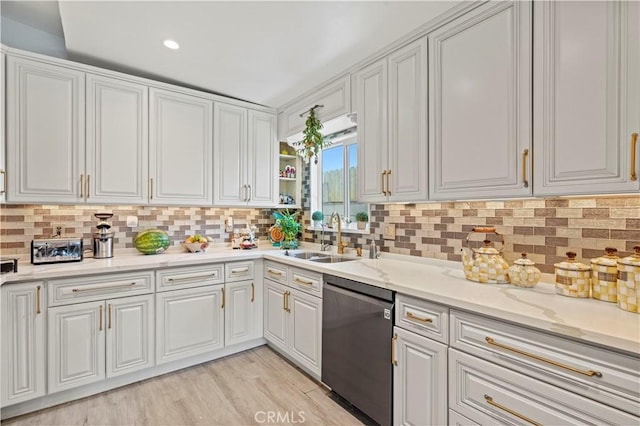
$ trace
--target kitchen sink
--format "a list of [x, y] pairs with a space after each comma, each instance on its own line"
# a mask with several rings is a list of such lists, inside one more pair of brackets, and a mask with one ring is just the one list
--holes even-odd
[[357, 258], [342, 257], [334, 256], [327, 256], [325, 257], [318, 257], [307, 259], [310, 261], [320, 263], [337, 263], [351, 261], [357, 260]]
[[293, 257], [300, 259], [309, 260], [313, 258], [326, 258], [330, 256], [330, 254], [329, 253], [317, 252], [300, 252], [302, 253], [297, 253], [290, 255]]

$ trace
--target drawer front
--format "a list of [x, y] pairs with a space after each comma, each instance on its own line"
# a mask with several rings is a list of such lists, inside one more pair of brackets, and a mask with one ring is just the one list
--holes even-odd
[[531, 329], [468, 313], [451, 310], [451, 346], [460, 350], [524, 373], [533, 377], [631, 413], [640, 414], [640, 358], [610, 351]]
[[449, 354], [449, 407], [471, 420], [481, 424], [523, 424], [546, 425], [591, 424], [617, 424], [622, 425], [637, 424], [638, 418], [630, 414], [575, 394], [472, 356], [450, 349]]
[[287, 285], [288, 275], [288, 267], [277, 263], [270, 262], [264, 261], [264, 277], [274, 281], [282, 283]]
[[152, 270], [143, 272], [94, 276], [49, 280], [47, 293], [49, 298], [49, 306], [67, 305], [76, 303], [93, 301], [153, 293], [154, 289], [154, 279]]
[[396, 311], [395, 325], [414, 332], [425, 337], [447, 344], [449, 339], [449, 311], [448, 307], [407, 296], [398, 294], [396, 297]]
[[453, 410], [449, 409], [448, 414], [448, 425], [453, 426], [480, 426], [480, 424], [473, 421], [465, 417]]
[[157, 286], [157, 291], [159, 292], [177, 289], [198, 287], [208, 285], [224, 284], [224, 267], [221, 263], [202, 266], [193, 266], [160, 270], [156, 272]]
[[292, 287], [313, 295], [319, 296], [321, 295], [322, 279], [322, 275], [311, 271], [295, 268], [290, 268], [289, 273], [289, 285]]
[[225, 282], [233, 282], [254, 279], [254, 261], [244, 261], [242, 262], [234, 262], [225, 264], [225, 271], [226, 277]]

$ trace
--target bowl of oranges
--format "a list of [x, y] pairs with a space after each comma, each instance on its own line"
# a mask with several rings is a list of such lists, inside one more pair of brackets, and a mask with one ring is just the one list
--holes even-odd
[[204, 252], [209, 245], [208, 240], [204, 237], [198, 234], [188, 237], [182, 244], [183, 248], [184, 248], [189, 252], [193, 253], [198, 252]]

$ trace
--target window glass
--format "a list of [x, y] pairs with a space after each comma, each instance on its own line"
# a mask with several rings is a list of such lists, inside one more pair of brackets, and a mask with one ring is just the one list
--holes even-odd
[[331, 215], [334, 211], [339, 213], [342, 218], [345, 214], [345, 199], [344, 195], [345, 191], [344, 158], [344, 145], [338, 145], [325, 148], [322, 153], [322, 211], [325, 217]]

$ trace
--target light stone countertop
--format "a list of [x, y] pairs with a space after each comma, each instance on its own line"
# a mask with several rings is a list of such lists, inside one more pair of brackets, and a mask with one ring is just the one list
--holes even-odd
[[262, 258], [359, 281], [408, 295], [505, 320], [570, 337], [576, 340], [593, 343], [640, 355], [640, 315], [620, 310], [616, 304], [590, 299], [578, 299], [555, 295], [554, 285], [542, 282], [532, 289], [521, 288], [505, 284], [480, 284], [468, 281], [464, 278], [461, 263], [383, 253], [382, 258], [373, 260], [364, 257], [354, 261], [329, 264], [317, 263], [288, 256], [282, 251], [264, 245], [260, 248], [251, 250], [232, 250], [227, 246], [210, 247], [205, 253], [186, 253], [179, 247], [172, 247], [161, 255], [142, 255], [133, 250], [119, 250], [112, 259], [86, 259], [82, 262], [50, 265], [32, 265], [25, 261], [20, 261], [18, 274], [2, 274], [0, 284], [74, 276], [193, 265], [217, 262], [226, 262]]

